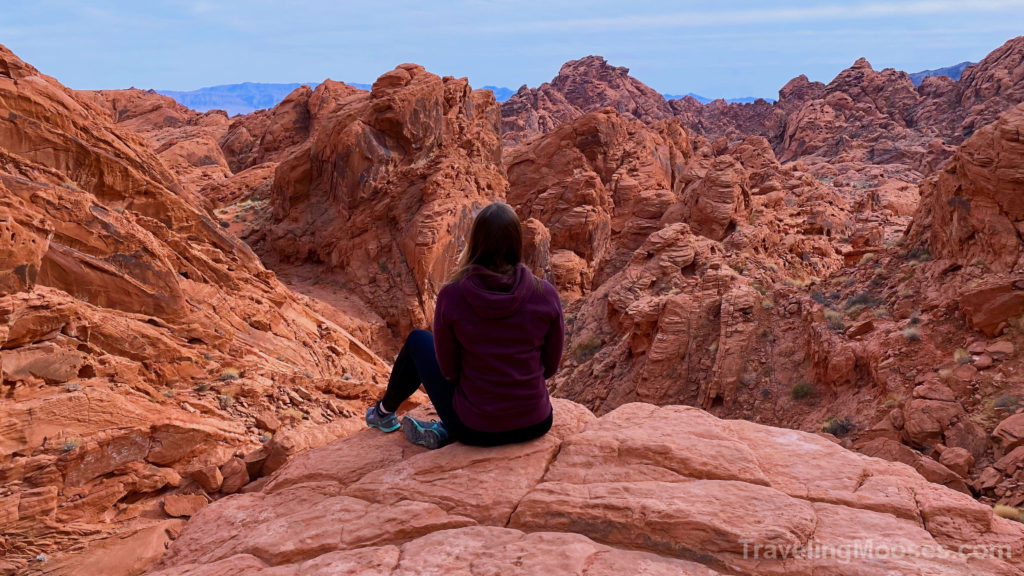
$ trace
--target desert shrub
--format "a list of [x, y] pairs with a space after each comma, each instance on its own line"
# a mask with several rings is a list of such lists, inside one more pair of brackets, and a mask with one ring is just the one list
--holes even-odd
[[218, 400], [219, 404], [222, 409], [226, 410], [235, 404], [235, 398], [230, 394], [226, 393], [218, 396]]
[[822, 427], [822, 431], [833, 435], [839, 437], [845, 436], [854, 430], [857, 427], [849, 417], [840, 418], [836, 417], [831, 417], [826, 421]]
[[748, 387], [752, 386], [757, 380], [757, 374], [754, 372], [746, 372], [741, 376], [740, 380], [742, 384]]
[[813, 301], [824, 306], [828, 301], [825, 295], [821, 292], [817, 290], [812, 291], [810, 296]]
[[62, 453], [68, 453], [75, 450], [83, 445], [83, 440], [79, 438], [68, 438], [63, 441], [61, 449]]
[[207, 383], [201, 383], [196, 387], [196, 391], [201, 393], [210, 390], [210, 385]]
[[223, 381], [231, 381], [238, 380], [241, 376], [241, 369], [233, 367], [229, 367], [224, 369], [223, 370], [219, 378]]
[[791, 393], [792, 398], [795, 400], [802, 400], [811, 397], [814, 393], [814, 387], [811, 382], [804, 380], [793, 386]]
[[162, 395], [166, 398], [172, 398], [176, 396], [176, 392], [172, 390], [168, 389], [167, 389], [162, 392]]
[[893, 395], [887, 395], [884, 400], [883, 405], [885, 408], [891, 410], [899, 406], [901, 399], [900, 397]]
[[993, 511], [997, 516], [1019, 522], [1024, 522], [1024, 512], [1019, 508], [1001, 504], [994, 505]]
[[774, 303], [771, 299], [766, 297], [762, 299], [762, 307], [767, 310], [774, 308]]
[[576, 345], [573, 352], [575, 359], [579, 362], [585, 362], [592, 358], [601, 349], [602, 343], [597, 339], [592, 337], [588, 338]]
[[857, 306], [874, 307], [884, 303], [884, 301], [877, 298], [867, 291], [863, 291], [848, 299], [846, 304], [846, 308], [849, 309]]
[[993, 408], [1005, 410], [1015, 410], [1021, 400], [1018, 396], [1010, 394], [1003, 394], [995, 399], [993, 402]]
[[297, 421], [301, 420], [306, 417], [306, 414], [299, 410], [294, 408], [289, 408], [282, 411], [281, 416], [292, 421]]
[[919, 329], [915, 327], [908, 327], [901, 330], [902, 335], [909, 341], [916, 342], [921, 340], [921, 333]]
[[959, 348], [953, 352], [953, 358], [956, 363], [962, 365], [971, 363], [972, 359], [972, 356], [968, 350], [961, 348]]
[[907, 254], [907, 259], [912, 262], [927, 262], [931, 260], [931, 256], [929, 252], [926, 248], [916, 248], [911, 250]]
[[845, 321], [844, 316], [841, 312], [831, 309], [826, 309], [824, 313], [825, 319], [831, 329], [838, 332], [845, 330]]

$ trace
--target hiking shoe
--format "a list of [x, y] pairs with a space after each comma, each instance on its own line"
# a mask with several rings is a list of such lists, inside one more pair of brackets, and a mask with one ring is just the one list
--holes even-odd
[[401, 425], [395, 413], [382, 414], [377, 408], [376, 403], [367, 410], [365, 418], [366, 424], [370, 427], [377, 428], [385, 432], [393, 432], [399, 429]]
[[407, 415], [402, 421], [402, 427], [405, 436], [411, 443], [427, 447], [429, 449], [437, 449], [449, 443], [449, 433], [443, 423], [435, 420], [428, 422], [416, 419]]

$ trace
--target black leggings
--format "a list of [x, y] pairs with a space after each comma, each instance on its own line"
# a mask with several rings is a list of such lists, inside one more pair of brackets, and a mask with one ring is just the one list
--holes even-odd
[[396, 359], [390, 377], [387, 389], [381, 403], [385, 410], [393, 412], [423, 384], [425, 390], [442, 422], [448, 430], [452, 438], [466, 444], [481, 446], [492, 446], [527, 441], [541, 436], [548, 432], [552, 424], [552, 415], [534, 425], [502, 432], [483, 432], [466, 427], [460, 420], [453, 407], [453, 398], [456, 386], [444, 377], [437, 362], [433, 334], [425, 330], [416, 330], [411, 332]]

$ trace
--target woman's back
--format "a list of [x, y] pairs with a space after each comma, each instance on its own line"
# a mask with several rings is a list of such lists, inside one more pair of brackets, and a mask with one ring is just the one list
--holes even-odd
[[560, 360], [564, 329], [559, 298], [551, 283], [536, 279], [525, 266], [518, 265], [510, 275], [500, 275], [479, 266], [470, 267], [462, 278], [445, 286], [438, 296], [434, 325], [437, 358], [443, 375], [458, 384], [453, 401], [455, 410], [467, 427], [484, 432], [501, 432], [535, 424], [548, 416], [551, 409], [545, 379], [554, 374]]

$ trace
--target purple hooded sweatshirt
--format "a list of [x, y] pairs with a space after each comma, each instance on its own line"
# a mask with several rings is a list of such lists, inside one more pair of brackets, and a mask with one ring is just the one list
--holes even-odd
[[560, 362], [564, 335], [564, 324], [560, 300], [556, 290], [549, 282], [535, 278], [528, 268], [520, 264], [513, 275], [499, 275], [476, 265], [460, 280], [442, 287], [437, 299], [433, 329], [438, 362], [444, 377], [457, 384], [452, 406], [464, 425], [480, 432], [503, 432], [537, 424], [550, 414], [551, 406], [545, 379], [554, 375]]

